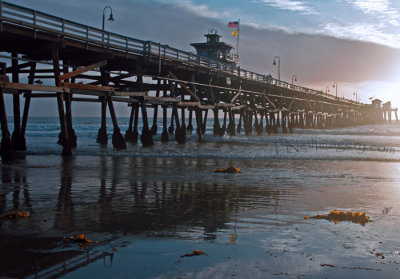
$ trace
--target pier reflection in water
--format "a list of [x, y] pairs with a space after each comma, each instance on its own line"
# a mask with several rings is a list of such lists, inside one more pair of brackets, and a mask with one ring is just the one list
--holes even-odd
[[[78, 156], [64, 160], [57, 156], [29, 156], [12, 165], [1, 165], [0, 214], [16, 210], [30, 212], [28, 219], [0, 219], [0, 247], [2, 251], [0, 262], [0, 276], [27, 277], [36, 275], [41, 278], [62, 276], [68, 278], [86, 277], [90, 274], [100, 278], [179, 277], [185, 273], [190, 277], [219, 277], [215, 274], [243, 276], [252, 273], [254, 277], [264, 278], [281, 272], [319, 278], [331, 277], [333, 271], [319, 266], [324, 263], [340, 266], [373, 268], [366, 274], [356, 269], [334, 269], [343, 277], [356, 275], [374, 279], [376, 269], [382, 269], [381, 274], [389, 276], [396, 266], [397, 234], [399, 228], [399, 178], [396, 171], [399, 167], [397, 162], [339, 161], [320, 161], [225, 159], [116, 156]], [[335, 224], [322, 220], [304, 220], [303, 216], [325, 213], [334, 208], [364, 211], [375, 221], [364, 226], [348, 223]], [[75, 243], [64, 243], [63, 238], [85, 233], [90, 239], [101, 243], [82, 247]], [[242, 169], [242, 174], [213, 173], [213, 169], [234, 164]], [[187, 259], [180, 256], [197, 249], [204, 251], [209, 255]], [[378, 261], [374, 251], [385, 253], [385, 265]]]
[[[248, 184], [249, 175], [216, 174], [212, 172], [216, 166], [225, 166], [230, 163], [223, 160], [192, 158], [156, 158], [113, 156], [80, 156], [69, 158], [29, 156], [13, 165], [2, 165], [1, 170], [2, 187], [0, 194], [0, 215], [12, 211], [25, 211], [30, 213], [29, 218], [9, 220], [5, 218], [0, 218], [0, 225], [2, 230], [3, 248], [7, 249], [7, 255], [0, 267], [1, 275], [19, 276], [52, 274], [59, 276], [102, 257], [109, 266], [113, 252], [109, 243], [114, 242], [122, 235], [146, 237], [167, 237], [189, 239], [215, 239], [217, 232], [227, 228], [235, 221], [238, 212], [261, 206], [275, 212], [281, 198], [291, 196], [291, 189], [284, 189], [268, 184], [264, 177], [253, 179], [253, 185]], [[62, 238], [82, 233], [101, 241], [100, 245], [88, 247], [88, 251], [64, 245]], [[21, 235], [18, 240], [10, 241], [16, 232]], [[6, 259], [20, 258], [12, 264]], [[52, 266], [57, 267], [50, 274], [47, 269]]]
[[279, 189], [275, 187], [266, 185], [247, 185], [247, 179], [239, 175], [213, 174], [214, 165], [225, 165], [222, 161], [218, 164], [213, 160], [178, 158], [138, 158], [113, 156], [88, 159], [100, 161], [86, 165], [79, 163], [79, 159], [63, 160], [60, 172], [61, 181], [58, 196], [53, 229], [69, 231], [116, 232], [151, 235], [173, 235], [177, 232], [195, 228], [202, 231], [206, 235], [212, 234], [218, 230], [226, 227], [226, 223], [230, 222], [240, 208], [249, 208], [254, 207], [253, 202], [268, 207], [275, 208], [279, 200], [280, 195], [287, 195], [290, 189]]

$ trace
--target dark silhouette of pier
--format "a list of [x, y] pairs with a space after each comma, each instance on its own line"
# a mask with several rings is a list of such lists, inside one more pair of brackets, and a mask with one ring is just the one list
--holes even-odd
[[[230, 46], [220, 41], [217, 32], [207, 34], [207, 43], [194, 43], [198, 55], [158, 43], [128, 37], [74, 22], [48, 14], [0, 1], [0, 52], [6, 53], [0, 57], [7, 62], [0, 64], [0, 117], [2, 130], [1, 155], [4, 161], [13, 160], [15, 151], [26, 149], [25, 132], [28, 120], [30, 101], [35, 98], [56, 98], [61, 128], [58, 141], [63, 147], [62, 155], [71, 155], [77, 139], [73, 126], [71, 107], [74, 102], [98, 102], [101, 107], [101, 120], [97, 140], [101, 144], [107, 144], [106, 113], [109, 109], [113, 125], [112, 143], [115, 148], [126, 149], [126, 141], [135, 142], [141, 141], [144, 147], [154, 145], [153, 135], [161, 132], [161, 142], [168, 142], [172, 135], [179, 143], [185, 143], [187, 133], [191, 133], [195, 125], [199, 140], [205, 132], [208, 113], [212, 111], [214, 119], [213, 134], [218, 135], [244, 133], [249, 136], [254, 132], [258, 134], [285, 133], [292, 132], [294, 128], [331, 128], [384, 122], [387, 114], [390, 121], [392, 110], [397, 114], [397, 109], [392, 109], [390, 103], [382, 107], [380, 103], [369, 105], [330, 95], [320, 91], [303, 87], [243, 69], [237, 65], [237, 57], [230, 53]], [[114, 106], [114, 102], [123, 102], [131, 107], [129, 127], [124, 136], [120, 131]], [[14, 130], [11, 134], [8, 128], [7, 117], [3, 94], [13, 94]], [[147, 108], [153, 108], [153, 123], [149, 123]], [[138, 126], [139, 114], [144, 126], [139, 136]], [[157, 117], [163, 118], [163, 127], [157, 127]], [[21, 97], [25, 100], [22, 115], [20, 109]], [[24, 84], [19, 80], [22, 76], [28, 79]], [[206, 51], [214, 48], [214, 53]]]

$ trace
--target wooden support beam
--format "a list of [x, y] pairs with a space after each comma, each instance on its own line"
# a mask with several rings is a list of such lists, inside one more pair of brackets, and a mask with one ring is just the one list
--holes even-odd
[[232, 98], [231, 103], [232, 105], [237, 99], [237, 97], [238, 99], [241, 93], [241, 84], [239, 87], [239, 90], [237, 94]]
[[198, 102], [179, 102], [178, 105], [178, 107], [193, 107], [198, 106], [202, 103]]
[[104, 92], [108, 92], [112, 93], [114, 92], [114, 88], [110, 86], [101, 86], [86, 84], [74, 83], [70, 83], [66, 82], [62, 83], [60, 81], [60, 86], [62, 86], [73, 89], [79, 89], [97, 91]]
[[232, 107], [236, 106], [232, 103], [220, 103], [216, 104], [217, 107], [226, 108]]
[[162, 97], [145, 96], [144, 99], [145, 101], [149, 101], [150, 104], [152, 101], [156, 102], [173, 103], [179, 103], [180, 101], [180, 99], [178, 98]]
[[[181, 81], [178, 81], [178, 84], [187, 92], [196, 100], [200, 102], [201, 101], [200, 98], [199, 98]], [[170, 71], [169, 73], [174, 79], [178, 80], [178, 77], [175, 75]]]
[[5, 83], [0, 83], [0, 87], [4, 88], [4, 92], [13, 93], [15, 93], [15, 90], [28, 91], [39, 91], [50, 92], [65, 93], [69, 93], [71, 89], [59, 86], [36, 85], [32, 84], [25, 84], [19, 83], [3, 82]]
[[246, 105], [236, 105], [238, 106], [234, 106], [230, 109], [233, 111], [240, 110], [246, 108]]
[[295, 102], [295, 100], [291, 100], [288, 106], [289, 110]]
[[139, 103], [139, 100], [130, 98], [116, 97], [111, 97], [111, 99], [112, 101], [123, 102], [131, 104], [134, 103]]
[[100, 67], [107, 65], [107, 61], [106, 60], [102, 60], [104, 61], [101, 61], [91, 65], [85, 67], [59, 76], [58, 78], [60, 81], [68, 79], [79, 75], [83, 73], [94, 69]]
[[109, 95], [114, 96], [122, 96], [137, 97], [141, 97], [148, 96], [148, 92], [147, 91], [141, 92], [126, 92], [120, 91], [116, 91], [114, 92]]
[[266, 95], [264, 95], [264, 98], [269, 102], [267, 103], [271, 104], [271, 106], [275, 109], [277, 109], [277, 107], [271, 99]]
[[214, 105], [199, 105], [199, 107], [198, 105], [199, 109], [204, 110], [212, 109], [212, 110], [216, 108], [216, 106]]
[[11, 73], [15, 71], [19, 71], [24, 68], [31, 66], [31, 63], [33, 62], [25, 62], [27, 63], [23, 63], [18, 65], [14, 65], [10, 67], [9, 68], [8, 66], [6, 71], [9, 73], [11, 72]]

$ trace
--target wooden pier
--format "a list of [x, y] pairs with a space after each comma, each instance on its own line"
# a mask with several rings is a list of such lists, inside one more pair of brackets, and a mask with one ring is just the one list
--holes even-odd
[[[26, 149], [25, 133], [31, 99], [57, 98], [60, 126], [59, 142], [63, 147], [62, 155], [71, 155], [76, 145], [77, 136], [73, 128], [72, 104], [76, 102], [98, 102], [101, 107], [101, 119], [97, 140], [101, 144], [107, 144], [106, 111], [110, 112], [113, 126], [112, 143], [115, 148], [126, 149], [126, 141], [135, 142], [141, 141], [144, 147], [154, 145], [153, 135], [160, 133], [162, 142], [168, 142], [171, 136], [180, 143], [185, 143], [187, 133], [191, 133], [195, 127], [200, 141], [206, 129], [206, 119], [213, 114], [214, 119], [213, 134], [218, 135], [243, 133], [247, 135], [269, 133], [289, 133], [295, 128], [321, 129], [383, 122], [388, 112], [395, 111], [390, 106], [383, 108], [336, 97], [323, 92], [295, 85], [264, 75], [242, 69], [228, 56], [218, 59], [194, 54], [157, 43], [127, 37], [5, 2], [0, 1], [0, 57], [5, 62], [0, 64], [0, 117], [2, 130], [1, 153], [3, 161], [13, 160], [15, 151]], [[128, 129], [124, 135], [120, 131], [114, 106], [114, 102], [125, 102], [131, 109]], [[10, 134], [3, 94], [13, 94], [14, 132]], [[153, 108], [153, 123], [149, 123], [148, 107]], [[157, 120], [160, 116], [163, 120], [163, 127], [157, 127]], [[24, 110], [20, 111], [20, 98], [24, 98]], [[143, 131], [138, 131], [139, 119], [143, 122]]]

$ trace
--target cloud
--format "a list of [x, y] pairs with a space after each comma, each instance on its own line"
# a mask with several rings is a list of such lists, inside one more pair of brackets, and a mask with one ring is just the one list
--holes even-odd
[[[192, 1], [188, 0], [176, 0], [171, 2], [175, 5], [185, 11], [198, 16], [208, 18], [219, 19], [224, 18], [228, 18], [232, 16], [232, 13], [227, 10], [223, 11], [211, 10], [207, 5], [201, 4], [197, 4]], [[165, 4], [169, 3], [166, 0]]]
[[400, 26], [400, 14], [397, 10], [393, 8], [389, 0], [347, 0], [347, 2], [351, 4], [358, 9], [368, 14], [379, 15], [381, 19], [393, 26]]
[[378, 26], [374, 24], [360, 23], [345, 25], [341, 25], [334, 23], [328, 23], [321, 26], [319, 33], [334, 36], [340, 38], [353, 39], [355, 40], [366, 41], [389, 46], [391, 47], [400, 48], [400, 35], [391, 34], [383, 32]]
[[305, 2], [300, 1], [286, 0], [254, 0], [253, 2], [264, 4], [276, 8], [284, 10], [288, 10], [296, 12], [300, 12], [300, 13], [309, 15], [314, 14], [318, 14], [317, 10], [316, 12], [312, 7], [307, 6]]
[[350, 3], [362, 10], [369, 13], [375, 12], [379, 12], [384, 13], [389, 10], [389, 1], [385, 0], [349, 0]]

